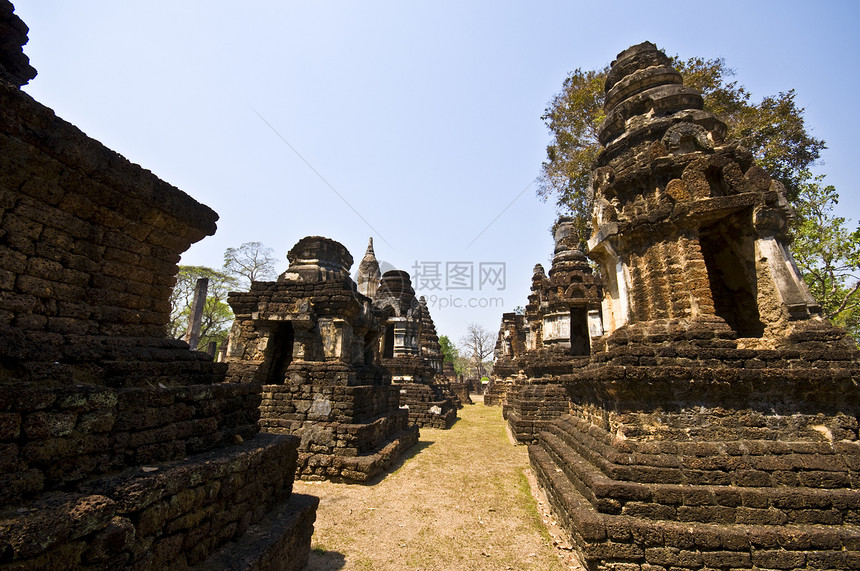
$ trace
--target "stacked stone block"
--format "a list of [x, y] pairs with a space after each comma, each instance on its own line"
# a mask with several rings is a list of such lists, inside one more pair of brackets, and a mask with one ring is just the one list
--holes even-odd
[[0, 499], [4, 504], [24, 500], [48, 491], [76, 485], [90, 477], [110, 473], [130, 465], [137, 466], [179, 460], [240, 438], [252, 438], [259, 430], [256, 422], [260, 397], [258, 387], [246, 386], [238, 391], [224, 384], [200, 385], [159, 389], [141, 388], [116, 389], [92, 386], [81, 386], [47, 389], [20, 382], [5, 384], [0, 403], [2, 426], [0, 444], [3, 454]]
[[504, 409], [507, 404], [507, 393], [509, 388], [513, 386], [513, 381], [501, 379], [493, 378], [486, 386], [484, 390], [483, 399], [485, 406], [500, 406]]
[[463, 381], [456, 380], [454, 381], [449, 381], [450, 390], [455, 396], [460, 404], [473, 404], [471, 397], [471, 384]]
[[[573, 411], [545, 427], [538, 446], [528, 447], [532, 463], [553, 504], [565, 520], [582, 555], [596, 569], [635, 568], [660, 565], [682, 569], [741, 568], [849, 569], [858, 562], [860, 491], [856, 488], [860, 461], [856, 414], [859, 404], [855, 386], [859, 373], [855, 360], [827, 361], [825, 352], [729, 350], [714, 350], [696, 360], [697, 350], [673, 351], [668, 347], [656, 352], [618, 351], [604, 364], [563, 377]], [[723, 364], [718, 370], [707, 367], [718, 356]]]
[[[307, 560], [317, 499], [291, 494], [298, 438], [258, 436], [259, 386], [222, 384], [226, 367], [164, 336], [170, 312], [169, 298], [181, 252], [215, 230], [216, 213], [90, 138], [17, 89], [24, 81], [7, 82], [10, 73], [24, 68], [8, 42], [0, 49], [0, 249], [0, 567], [5, 569], [124, 568], [147, 569], [203, 565], [223, 547], [269, 521], [277, 524], [267, 540], [255, 544], [259, 557], [279, 553], [282, 568], [299, 569]], [[0, 4], [0, 30], [27, 30], [4, 0]], [[233, 548], [223, 560], [232, 566], [240, 550]]]
[[443, 429], [449, 429], [457, 419], [456, 409], [437, 386], [417, 383], [400, 384], [401, 402], [406, 403], [400, 406], [409, 410], [409, 422], [418, 426]]

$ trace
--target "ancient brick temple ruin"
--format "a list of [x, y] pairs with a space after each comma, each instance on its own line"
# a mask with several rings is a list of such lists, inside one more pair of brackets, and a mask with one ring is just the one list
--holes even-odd
[[[401, 270], [391, 270], [383, 274], [373, 298], [373, 306], [383, 320], [384, 331], [379, 344], [380, 361], [391, 373], [393, 382], [398, 386], [400, 393], [400, 406], [408, 411], [410, 423], [422, 427], [449, 429], [455, 421], [459, 402], [451, 391], [449, 382], [442, 374], [442, 356], [433, 322], [424, 298], [416, 298], [409, 274]], [[373, 255], [369, 247], [368, 255]], [[359, 280], [363, 279], [360, 271]]]
[[[540, 264], [536, 265], [533, 275], [531, 292], [523, 315], [512, 315], [503, 321], [496, 349], [495, 375], [508, 378], [503, 397], [503, 412], [515, 437], [522, 442], [532, 442], [545, 424], [567, 412], [564, 388], [558, 381], [557, 375], [588, 364], [593, 342], [603, 335], [602, 322], [600, 313], [602, 290], [581, 248], [580, 240], [571, 218], [563, 217], [556, 222], [554, 256], [548, 278]], [[497, 380], [496, 385], [505, 385]]]
[[419, 337], [420, 354], [429, 364], [433, 372], [432, 376], [427, 383], [430, 387], [434, 397], [429, 426], [440, 428], [449, 428], [456, 420], [456, 410], [462, 408], [463, 402], [470, 402], [468, 388], [464, 383], [452, 382], [445, 376], [443, 362], [444, 358], [434, 322], [430, 313], [425, 297], [421, 296], [419, 300], [421, 311], [421, 329]]
[[590, 361], [554, 378], [565, 390], [568, 413], [544, 426], [528, 453], [541, 483], [590, 569], [844, 569], [860, 567], [860, 444], [858, 440], [860, 357], [852, 340], [818, 316], [818, 308], [799, 277], [785, 246], [787, 204], [782, 186], [754, 164], [749, 151], [724, 141], [725, 125], [703, 109], [700, 94], [682, 85], [682, 77], [654, 45], [646, 42], [620, 53], [606, 78], [605, 120], [598, 135], [604, 147], [594, 169], [595, 210], [589, 254], [598, 262], [603, 280], [603, 323], [607, 334], [592, 340]]
[[201, 564], [217, 568], [264, 568], [276, 562], [280, 569], [299, 569], [307, 560], [318, 499], [291, 493], [299, 438], [258, 433], [260, 385], [223, 383], [226, 365], [213, 363], [207, 355], [190, 351], [186, 343], [166, 340], [170, 296], [181, 252], [216, 229], [215, 212], [82, 133], [18, 89], [35, 75], [21, 49], [28, 31], [6, 0], [0, 0], [0, 189], [0, 568], [28, 569], [93, 568], [176, 568]]
[[343, 245], [329, 238], [313, 236], [301, 239], [288, 253], [289, 268], [273, 282], [253, 282], [249, 292], [232, 292], [228, 299], [235, 316], [227, 350], [228, 380], [238, 385], [262, 383], [263, 387], [260, 424], [263, 431], [278, 434], [292, 434], [301, 437], [297, 473], [303, 479], [329, 479], [357, 482], [368, 481], [388, 467], [419, 439], [417, 427], [408, 425], [408, 412], [399, 408], [399, 388], [391, 384], [391, 374], [379, 364], [377, 349], [384, 322], [348, 274], [354, 259]]
[[494, 349], [494, 358], [492, 375], [483, 395], [484, 406], [502, 406], [503, 416], [507, 418], [508, 403], [507, 394], [515, 379], [524, 374], [520, 364], [521, 358], [525, 352], [526, 334], [524, 316], [511, 312], [502, 314], [502, 320]]

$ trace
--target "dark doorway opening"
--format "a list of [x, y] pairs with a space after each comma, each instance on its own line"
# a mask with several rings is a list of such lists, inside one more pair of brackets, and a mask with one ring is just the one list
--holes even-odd
[[266, 380], [266, 384], [285, 384], [286, 371], [292, 360], [293, 356], [294, 332], [293, 327], [290, 321], [274, 324], [270, 334], [266, 354], [266, 360], [269, 365]]
[[586, 356], [590, 355], [590, 340], [588, 324], [588, 313], [586, 307], [573, 307], [570, 312], [570, 343], [571, 355], [576, 356]]
[[373, 333], [369, 333], [365, 335], [364, 342], [364, 365], [373, 365], [375, 362], [376, 347], [378, 347], [378, 337], [375, 337]]
[[394, 348], [394, 324], [387, 326], [385, 330], [383, 342], [383, 358], [393, 358]]
[[[702, 229], [700, 236], [701, 251], [705, 261], [716, 314], [724, 319], [739, 337], [761, 338], [764, 333], [764, 327], [759, 314], [754, 280], [755, 272], [755, 250], [753, 237], [746, 237], [725, 219], [712, 226]], [[733, 240], [726, 239], [726, 235], [733, 235]], [[735, 231], [729, 232], [729, 228], [735, 228]]]

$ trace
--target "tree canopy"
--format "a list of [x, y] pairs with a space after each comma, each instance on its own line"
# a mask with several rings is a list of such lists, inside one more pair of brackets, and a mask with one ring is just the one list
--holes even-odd
[[448, 362], [454, 363], [459, 356], [459, 351], [452, 341], [445, 335], [441, 335], [439, 338], [440, 349], [443, 354], [443, 362], [447, 361]]
[[475, 323], [471, 323], [467, 325], [466, 332], [460, 343], [462, 348], [474, 370], [475, 374], [482, 377], [486, 372], [485, 361], [493, 352], [495, 343], [495, 335], [487, 330], [479, 324]]
[[276, 262], [273, 249], [265, 246], [260, 242], [247, 242], [242, 244], [237, 248], [228, 248], [224, 254], [224, 272], [238, 280], [244, 289], [250, 288], [251, 282], [258, 281], [271, 280], [276, 277]]
[[860, 340], [860, 293], [860, 229], [850, 232], [847, 228], [845, 218], [834, 215], [833, 210], [838, 201], [838, 195], [833, 185], [823, 186], [823, 176], [819, 175], [803, 184], [794, 204], [796, 215], [792, 230], [794, 240], [792, 248], [797, 265], [812, 293], [822, 306], [823, 315], [834, 323], [847, 329], [856, 339]]
[[455, 372], [458, 376], [465, 372], [465, 368], [463, 365], [463, 360], [458, 349], [455, 344], [451, 341], [449, 337], [445, 335], [441, 335], [439, 338], [440, 349], [443, 354], [443, 362], [450, 362], [454, 367]]
[[220, 345], [227, 338], [234, 316], [230, 307], [227, 303], [227, 293], [249, 288], [251, 282], [272, 279], [276, 276], [276, 262], [272, 249], [259, 242], [246, 242], [235, 248], [229, 248], [225, 251], [223, 268], [219, 270], [204, 266], [179, 266], [176, 284], [171, 294], [171, 317], [168, 326], [168, 335], [175, 339], [185, 339], [196, 283], [199, 278], [209, 278], [209, 284], [204, 310], [198, 347], [204, 349], [213, 341]]

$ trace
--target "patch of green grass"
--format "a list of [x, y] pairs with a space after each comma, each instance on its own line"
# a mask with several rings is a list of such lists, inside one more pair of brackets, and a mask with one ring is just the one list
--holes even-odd
[[537, 507], [537, 503], [531, 492], [531, 487], [524, 471], [519, 473], [517, 480], [517, 485], [518, 493], [516, 497], [517, 501], [527, 514], [532, 522], [534, 528], [536, 528], [544, 539], [551, 543], [552, 539], [546, 527], [543, 523], [543, 519]]

